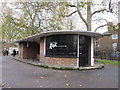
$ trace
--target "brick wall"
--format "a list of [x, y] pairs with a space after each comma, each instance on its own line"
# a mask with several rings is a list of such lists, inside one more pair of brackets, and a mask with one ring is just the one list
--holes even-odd
[[[98, 40], [97, 41], [100, 46], [100, 50], [103, 51], [112, 51], [112, 43], [118, 43], [118, 39], [112, 39], [112, 35], [108, 36], [105, 36], [101, 38]], [[118, 32], [110, 32], [113, 34], [118, 34]]]
[[20, 43], [19, 44], [19, 50], [20, 50], [19, 54], [20, 58], [27, 59], [37, 59], [38, 55], [38, 50], [39, 52], [38, 48], [39, 50], [38, 45], [36, 42], [29, 42], [28, 44], [28, 48], [27, 46], [27, 42], [22, 42]]
[[40, 38], [40, 62], [50, 64], [64, 66], [77, 66], [77, 58], [59, 58], [49, 57], [45, 57], [44, 52], [44, 38]]
[[24, 42], [20, 42], [19, 45], [19, 51], [20, 49], [19, 53], [19, 57], [25, 59], [27, 59], [28, 56], [27, 51], [26, 43]]
[[19, 43], [19, 57], [22, 58], [23, 58], [23, 44], [21, 43]]
[[100, 51], [104, 51], [102, 50], [108, 51], [112, 49], [112, 43], [111, 36], [105, 36], [103, 37], [98, 40], [98, 44], [100, 45], [99, 49], [100, 47]]

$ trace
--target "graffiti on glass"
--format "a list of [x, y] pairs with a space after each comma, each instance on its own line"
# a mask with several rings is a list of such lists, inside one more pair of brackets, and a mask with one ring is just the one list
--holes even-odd
[[57, 42], [50, 42], [50, 46], [49, 49], [53, 49], [53, 48], [57, 47]]
[[52, 48], [59, 47], [64, 48], [68, 46], [66, 45], [57, 45], [57, 42], [50, 42], [49, 50], [50, 49], [54, 49]]

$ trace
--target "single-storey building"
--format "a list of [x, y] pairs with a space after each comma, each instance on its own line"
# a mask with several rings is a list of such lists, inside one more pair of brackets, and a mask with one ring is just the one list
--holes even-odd
[[44, 32], [37, 34], [34, 35], [17, 41], [15, 41], [19, 43], [19, 57], [25, 59], [32, 59], [37, 60], [41, 63], [49, 64], [52, 65], [67, 66], [78, 67], [89, 66], [93, 66], [94, 64], [94, 49], [93, 51], [94, 44], [94, 40], [95, 38], [99, 38], [104, 35], [99, 33], [88, 31], [80, 31], [66, 30], [63, 30], [59, 31], [50, 31]]

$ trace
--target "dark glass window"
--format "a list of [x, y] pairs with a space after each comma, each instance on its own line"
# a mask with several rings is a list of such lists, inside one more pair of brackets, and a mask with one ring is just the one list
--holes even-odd
[[90, 60], [91, 62], [90, 58], [91, 60], [91, 37], [82, 35], [80, 35], [79, 38], [79, 58], [80, 56], [79, 60], [80, 58], [79, 62], [79, 66], [85, 66], [90, 65]]
[[77, 57], [77, 35], [53, 35], [51, 36], [47, 36], [46, 39], [46, 56], [57, 57]]

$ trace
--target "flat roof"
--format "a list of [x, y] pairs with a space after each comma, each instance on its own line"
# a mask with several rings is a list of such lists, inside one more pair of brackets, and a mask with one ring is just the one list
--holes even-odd
[[22, 39], [15, 41], [16, 42], [21, 42], [28, 41], [39, 42], [41, 36], [42, 37], [53, 35], [64, 34], [73, 34], [84, 35], [93, 37], [98, 38], [102, 37], [104, 35], [96, 32], [88, 31], [71, 30], [57, 30], [55, 31], [47, 31], [36, 34]]

